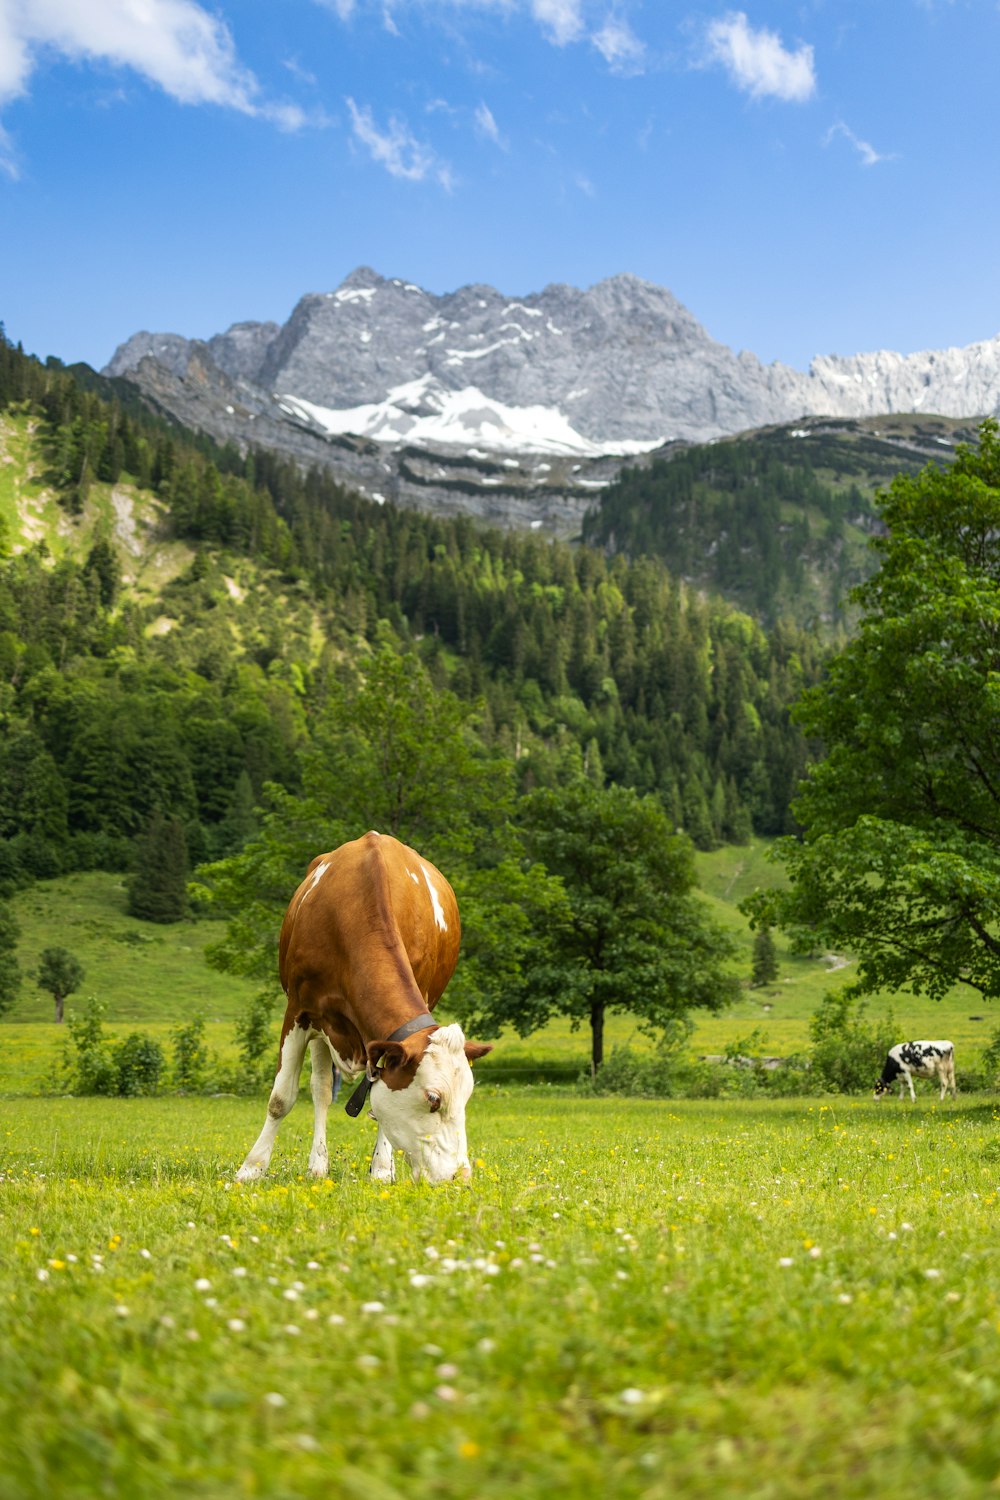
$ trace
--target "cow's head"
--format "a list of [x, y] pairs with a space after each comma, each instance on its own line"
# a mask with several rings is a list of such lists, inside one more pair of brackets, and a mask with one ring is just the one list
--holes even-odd
[[880, 1099], [889, 1091], [889, 1084], [885, 1079], [880, 1077], [874, 1084], [873, 1097], [876, 1101]]
[[471, 1176], [466, 1137], [465, 1109], [474, 1087], [470, 1062], [492, 1050], [491, 1045], [467, 1041], [460, 1025], [455, 1024], [417, 1033], [401, 1042], [373, 1041], [367, 1045], [368, 1060], [377, 1075], [370, 1096], [370, 1111], [391, 1144], [407, 1155], [415, 1181], [439, 1182]]

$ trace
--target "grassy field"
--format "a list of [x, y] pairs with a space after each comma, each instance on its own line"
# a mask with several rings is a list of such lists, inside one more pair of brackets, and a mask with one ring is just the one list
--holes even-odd
[[[24, 974], [30, 977], [42, 948], [55, 942], [73, 948], [87, 972], [81, 990], [66, 1003], [70, 1014], [92, 994], [108, 1002], [108, 1034], [114, 1038], [137, 1028], [156, 1037], [169, 1055], [171, 1031], [194, 1012], [207, 1017], [209, 1047], [223, 1062], [235, 1058], [233, 1023], [255, 987], [250, 982], [218, 973], [205, 963], [204, 948], [220, 936], [219, 925], [199, 919], [162, 927], [127, 916], [124, 877], [95, 871], [38, 884], [16, 896], [13, 907], [22, 930], [18, 956]], [[726, 1053], [755, 1031], [759, 1034], [757, 1050], [785, 1057], [809, 1047], [809, 1020], [825, 992], [850, 982], [854, 966], [845, 956], [828, 954], [809, 959], [792, 957], [781, 934], [775, 934], [780, 966], [778, 980], [764, 989], [750, 989], [752, 935], [736, 905], [756, 887], [774, 882], [780, 874], [767, 860], [765, 843], [698, 855], [699, 883], [712, 913], [736, 939], [740, 953], [733, 967], [744, 981], [738, 1002], [718, 1016], [695, 1012], [691, 1050], [697, 1055]], [[56, 1091], [66, 1036], [51, 1024], [53, 1002], [27, 977], [20, 1000], [0, 1024], [0, 1095]], [[975, 1064], [1000, 1019], [974, 992], [959, 987], [940, 1004], [904, 995], [881, 995], [869, 1004], [872, 1016], [892, 1007], [901, 1037], [946, 1037], [954, 1041], [960, 1069]], [[546, 1069], [548, 1077], [575, 1078], [589, 1066], [590, 1037], [586, 1027], [573, 1031], [566, 1020], [557, 1020], [527, 1039], [506, 1033], [479, 1066], [482, 1075], [524, 1082]], [[649, 1046], [633, 1017], [624, 1012], [608, 1016], [606, 1052], [618, 1045]], [[447, 1017], [447, 996], [440, 1012]]]
[[0, 1489], [6, 1500], [246, 1496], [466, 1500], [535, 1495], [642, 1497], [965, 1497], [993, 1493], [1000, 1473], [1000, 1414], [994, 1370], [1000, 1351], [1000, 1254], [996, 1233], [1000, 1159], [993, 1102], [966, 1098], [945, 1107], [802, 1101], [663, 1103], [597, 1100], [483, 1085], [470, 1105], [470, 1142], [478, 1166], [471, 1185], [376, 1187], [363, 1179], [375, 1127], [334, 1112], [330, 1181], [306, 1180], [309, 1112], [301, 1107], [285, 1122], [269, 1180], [236, 1187], [230, 1175], [260, 1126], [260, 1104], [230, 1099], [23, 1101], [4, 1106], [0, 1192]]

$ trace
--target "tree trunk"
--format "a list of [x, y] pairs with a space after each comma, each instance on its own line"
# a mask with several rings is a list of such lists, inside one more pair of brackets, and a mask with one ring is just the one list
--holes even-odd
[[604, 1056], [603, 1040], [604, 1036], [604, 1021], [605, 1007], [603, 1001], [594, 1001], [591, 1007], [590, 1022], [592, 1034], [592, 1079], [596, 1081], [597, 1073], [603, 1062]]
[[55, 1006], [55, 1016], [54, 1018], [56, 1023], [62, 1023], [64, 1019], [64, 996], [58, 992], [54, 994]]

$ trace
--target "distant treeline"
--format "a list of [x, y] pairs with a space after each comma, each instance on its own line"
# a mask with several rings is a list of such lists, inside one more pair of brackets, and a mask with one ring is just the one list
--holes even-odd
[[[195, 546], [194, 564], [149, 607], [123, 586], [114, 535], [102, 536], [77, 560], [53, 562], [42, 546], [15, 554], [0, 534], [0, 858], [27, 875], [52, 875], [73, 867], [125, 867], [132, 841], [156, 810], [183, 819], [193, 863], [233, 851], [253, 827], [252, 806], [266, 780], [296, 790], [314, 722], [333, 678], [362, 669], [372, 643], [388, 631], [423, 658], [435, 684], [484, 703], [480, 732], [515, 758], [524, 785], [551, 783], [575, 772], [657, 793], [672, 819], [702, 847], [790, 828], [789, 802], [806, 761], [806, 745], [788, 715], [792, 701], [821, 671], [825, 648], [817, 634], [781, 622], [766, 631], [748, 615], [677, 582], [659, 560], [602, 553], [366, 501], [315, 469], [307, 473], [269, 454], [217, 447], [145, 411], [127, 387], [51, 360], [43, 365], [0, 336], [0, 408], [28, 409], [37, 419], [37, 460], [70, 516], [84, 512], [92, 485], [126, 483], [151, 491], [162, 505], [165, 534]], [[238, 602], [225, 580], [241, 559], [253, 559], [256, 581]], [[149, 628], [159, 615], [173, 623], [161, 634]]]
[[[691, 448], [643, 467], [625, 468], [584, 520], [584, 542], [633, 557], [648, 555], [660, 557], [673, 573], [744, 604], [768, 620], [793, 609], [799, 618], [825, 615], [829, 625], [840, 621], [849, 591], [872, 567], [863, 538], [874, 526], [873, 505], [849, 471], [863, 473], [870, 443], [856, 450], [817, 431], [804, 440], [771, 434]], [[844, 484], [830, 483], [822, 472], [833, 472]]]

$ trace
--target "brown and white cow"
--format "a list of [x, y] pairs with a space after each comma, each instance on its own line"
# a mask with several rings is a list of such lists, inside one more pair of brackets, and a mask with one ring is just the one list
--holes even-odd
[[319, 1178], [328, 1172], [326, 1129], [334, 1064], [349, 1077], [367, 1076], [370, 1110], [379, 1127], [369, 1175], [387, 1183], [395, 1180], [394, 1148], [405, 1152], [415, 1180], [438, 1182], [471, 1175], [464, 1114], [474, 1086], [470, 1062], [491, 1050], [491, 1045], [467, 1041], [458, 1023], [440, 1027], [429, 1013], [442, 994], [456, 966], [460, 940], [459, 910], [450, 884], [431, 863], [393, 837], [371, 832], [313, 860], [285, 915], [279, 942], [279, 974], [287, 999], [279, 1046], [279, 1063], [263, 1129], [236, 1176], [238, 1181], [256, 1180], [266, 1172], [279, 1124], [295, 1102], [306, 1046], [311, 1048], [314, 1133], [308, 1168]]

